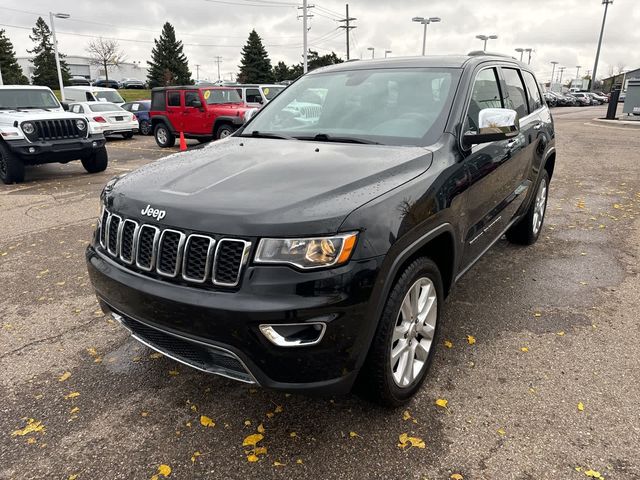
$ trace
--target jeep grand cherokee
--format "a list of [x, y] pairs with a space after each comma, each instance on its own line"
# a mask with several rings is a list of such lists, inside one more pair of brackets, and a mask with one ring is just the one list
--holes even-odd
[[[141, 342], [181, 362], [207, 372], [286, 391], [344, 393], [357, 383], [369, 397], [387, 405], [400, 405], [420, 388], [434, 353], [444, 300], [454, 284], [502, 235], [519, 244], [533, 244], [540, 235], [555, 158], [553, 122], [530, 68], [508, 57], [471, 54], [467, 56], [419, 57], [345, 63], [310, 72], [277, 96], [233, 136], [205, 148], [168, 157], [108, 183], [102, 194], [102, 211], [93, 243], [87, 250], [88, 269], [100, 303]], [[316, 113], [307, 115], [290, 106], [316, 102]]]

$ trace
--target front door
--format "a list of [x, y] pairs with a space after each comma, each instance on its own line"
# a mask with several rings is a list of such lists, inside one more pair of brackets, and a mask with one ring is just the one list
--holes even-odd
[[[205, 104], [200, 96], [200, 92], [197, 90], [189, 90], [184, 92], [185, 107], [183, 111], [183, 125], [184, 131], [194, 135], [205, 135], [213, 133], [207, 130], [206, 113]], [[205, 95], [209, 92], [207, 89]]]

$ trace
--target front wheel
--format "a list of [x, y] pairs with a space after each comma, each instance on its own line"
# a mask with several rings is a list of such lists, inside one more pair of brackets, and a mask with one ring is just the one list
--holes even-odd
[[175, 137], [164, 123], [160, 123], [155, 126], [154, 134], [156, 142], [159, 147], [164, 148], [173, 147], [175, 144]]
[[360, 375], [359, 381], [367, 398], [385, 406], [395, 407], [404, 404], [418, 391], [426, 377], [434, 353], [443, 297], [443, 286], [440, 272], [436, 264], [430, 258], [420, 257], [407, 266], [395, 283], [388, 297], [366, 360]]
[[235, 130], [232, 125], [226, 124], [224, 124], [219, 126], [216, 130], [215, 138], [220, 139], [225, 138], [231, 135]]
[[506, 237], [510, 242], [523, 245], [531, 245], [536, 242], [539, 237], [544, 221], [546, 210], [548, 196], [549, 176], [547, 171], [544, 169], [537, 187], [535, 196], [529, 208], [523, 218], [506, 232]]
[[129, 139], [133, 138], [133, 132], [124, 132], [126, 133], [122, 133], [122, 137], [125, 139]]
[[140, 134], [145, 135], [145, 136], [150, 134], [151, 132], [151, 127], [150, 123], [146, 120], [142, 120], [140, 123], [140, 127], [139, 130]]
[[92, 174], [97, 173], [104, 171], [107, 167], [108, 163], [108, 156], [106, 148], [104, 146], [99, 149], [95, 151], [89, 156], [82, 158], [81, 161], [83, 166], [87, 172]]
[[23, 163], [18, 156], [15, 155], [7, 146], [0, 142], [0, 178], [5, 184], [20, 183], [24, 181], [25, 173], [25, 168]]

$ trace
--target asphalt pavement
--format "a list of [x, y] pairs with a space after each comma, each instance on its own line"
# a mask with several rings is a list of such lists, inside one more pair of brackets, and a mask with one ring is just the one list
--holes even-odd
[[[538, 244], [524, 249], [501, 240], [457, 285], [445, 304], [442, 337], [452, 348], [440, 344], [429, 376], [418, 396], [405, 408], [384, 410], [354, 396], [313, 398], [262, 390], [196, 371], [156, 354], [130, 338], [120, 326], [100, 312], [85, 270], [84, 253], [98, 215], [100, 189], [111, 176], [134, 169], [174, 151], [159, 150], [151, 137], [108, 141], [110, 165], [105, 174], [87, 175], [79, 162], [28, 168], [27, 183], [0, 187], [0, 479], [163, 479], [223, 478], [334, 479], [640, 479], [640, 267], [640, 130], [592, 123], [592, 118], [604, 115], [605, 107], [555, 109], [558, 155], [544, 230]], [[253, 449], [242, 442], [256, 432], [262, 435], [256, 462], [249, 461]], [[402, 433], [415, 438], [415, 446], [400, 448]]]

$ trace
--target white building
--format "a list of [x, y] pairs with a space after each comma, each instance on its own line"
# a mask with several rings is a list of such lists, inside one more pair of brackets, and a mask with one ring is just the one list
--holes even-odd
[[[77, 56], [66, 56], [64, 60], [67, 64], [70, 70], [71, 76], [80, 76], [92, 80], [105, 76], [104, 72], [104, 68], [91, 64], [89, 57]], [[144, 66], [141, 62], [125, 62], [117, 66], [110, 66], [108, 69], [108, 75], [109, 79], [120, 80], [124, 78], [132, 78], [145, 81], [147, 77], [147, 67], [145, 62]], [[22, 69], [24, 74], [31, 80], [34, 68], [31, 62], [32, 57], [18, 57], [17, 60]]]

